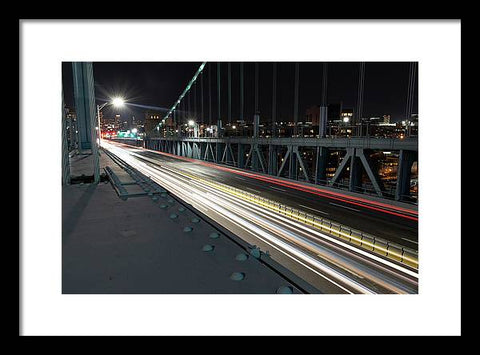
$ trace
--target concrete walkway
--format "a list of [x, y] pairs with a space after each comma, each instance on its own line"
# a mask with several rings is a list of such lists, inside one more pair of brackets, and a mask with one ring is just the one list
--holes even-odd
[[[289, 281], [264, 263], [249, 254], [249, 250], [237, 244], [213, 225], [199, 216], [167, 193], [130, 197], [125, 200], [119, 198], [111, 183], [107, 181], [99, 184], [84, 184], [64, 185], [62, 193], [62, 290], [64, 294], [100, 293], [104, 294], [119, 293], [135, 294], [142, 293], [206, 293], [254, 293], [299, 292]], [[100, 159], [101, 168], [109, 166], [129, 190], [138, 186], [129, 184], [133, 180], [122, 168], [102, 152]], [[72, 170], [77, 174], [92, 175], [91, 156], [78, 156], [71, 159]]]

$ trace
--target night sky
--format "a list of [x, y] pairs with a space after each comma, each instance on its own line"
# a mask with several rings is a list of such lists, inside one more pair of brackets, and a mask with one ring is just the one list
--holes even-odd
[[[119, 95], [125, 98], [128, 103], [145, 106], [141, 108], [130, 104], [123, 109], [104, 108], [104, 117], [113, 117], [117, 112], [130, 121], [133, 114], [137, 119], [143, 120], [146, 106], [158, 107], [168, 110], [177, 99], [200, 65], [200, 62], [93, 62], [97, 103], [101, 104], [110, 97]], [[365, 77], [363, 116], [370, 117], [390, 114], [393, 121], [404, 120], [407, 95], [407, 88], [409, 77], [409, 62], [366, 62]], [[344, 108], [355, 108], [356, 103], [359, 62], [328, 62], [328, 103], [342, 103]], [[300, 62], [299, 109], [298, 117], [301, 122], [307, 107], [320, 104], [322, 82], [323, 62]], [[294, 62], [277, 62], [277, 121], [293, 121], [294, 95]], [[272, 62], [259, 62], [259, 104], [261, 121], [270, 120], [272, 109]], [[216, 122], [217, 112], [217, 74], [216, 62], [208, 63], [203, 73], [204, 87], [204, 116], [207, 123], [209, 114], [208, 91], [209, 70], [211, 70], [212, 120]], [[244, 62], [244, 120], [251, 122], [254, 112], [254, 62]], [[232, 121], [239, 118], [239, 62], [232, 62]], [[71, 63], [63, 62], [62, 69], [65, 102], [68, 107], [74, 107]], [[221, 62], [221, 105], [223, 124], [227, 123], [227, 62]], [[418, 89], [415, 85], [413, 112], [418, 114]], [[197, 109], [200, 113], [200, 82], [198, 79], [197, 94]], [[192, 90], [191, 103], [193, 109], [193, 90]]]

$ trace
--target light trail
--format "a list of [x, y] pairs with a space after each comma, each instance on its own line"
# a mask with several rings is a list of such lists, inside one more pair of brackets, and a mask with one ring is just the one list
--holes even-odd
[[[307, 232], [311, 235], [313, 234], [332, 243], [360, 254], [364, 257], [372, 259], [389, 267], [416, 278], [417, 273], [409, 269], [385, 259], [381, 258], [376, 255], [367, 252], [352, 245], [331, 237], [317, 230], [312, 228], [308, 225], [300, 223], [295, 220], [290, 219], [283, 215], [264, 208], [260, 206], [249, 203], [241, 199], [226, 193], [222, 191], [216, 190], [208, 186], [204, 186], [204, 188], [209, 190], [216, 195], [222, 195], [224, 199], [234, 200], [237, 204], [241, 204], [244, 209], [254, 210], [260, 213], [264, 216], [268, 216], [274, 219], [277, 224], [280, 220], [289, 224], [289, 228], [296, 227], [294, 228], [299, 228]], [[184, 176], [186, 178], [190, 178], [186, 175], [183, 175], [181, 171], [163, 166], [161, 167], [170, 171], [175, 174]], [[132, 153], [132, 155], [136, 155], [141, 159], [148, 160], [154, 164], [158, 164], [157, 162], [151, 159]]]
[[231, 230], [233, 225], [242, 229], [248, 237], [257, 239], [270, 246], [283, 256], [290, 259], [324, 279], [345, 293], [378, 293], [378, 287], [393, 293], [417, 293], [417, 274], [409, 270], [328, 236], [306, 225], [294, 221], [283, 216], [213, 188], [196, 182], [192, 185], [192, 179], [166, 164], [161, 164], [157, 161], [137, 154], [134, 149], [125, 150], [118, 145], [102, 142], [102, 146], [136, 169], [143, 173], [181, 199], [218, 221], [220, 216], [226, 220], [224, 227]]
[[146, 150], [161, 155], [171, 157], [178, 160], [182, 160], [197, 164], [202, 165], [236, 174], [282, 186], [324, 197], [350, 204], [381, 212], [416, 221], [418, 221], [418, 211], [386, 203], [376, 201], [332, 191], [315, 186], [310, 186], [291, 181], [288, 181], [273, 177], [239, 170], [234, 168], [225, 167], [220, 165], [203, 161], [149, 149], [143, 147], [142, 150]]
[[[260, 223], [267, 229], [279, 236], [282, 236], [296, 246], [300, 246], [314, 254], [335, 264], [344, 270], [356, 275], [363, 275], [360, 277], [373, 281], [377, 284], [395, 293], [410, 293], [418, 287], [418, 274], [414, 271], [384, 259], [336, 239], [329, 236], [309, 226], [288, 218], [283, 215], [271, 211], [257, 205], [250, 204], [243, 200], [223, 192], [214, 189], [208, 186], [203, 187], [211, 192], [215, 196], [222, 196], [223, 199], [233, 201], [240, 206], [238, 213], [242, 214], [245, 210], [252, 211], [269, 220], [266, 224], [264, 220], [257, 220], [256, 223]], [[162, 168], [172, 171], [173, 174], [183, 175], [180, 171], [162, 166]], [[332, 248], [336, 250], [340, 253], [348, 255], [348, 258], [331, 253]], [[363, 264], [369, 264], [369, 269], [359, 264], [360, 259]], [[319, 242], [329, 248], [327, 249], [317, 244]], [[274, 226], [281, 226], [285, 229], [275, 229]], [[394, 279], [401, 279], [400, 283]], [[403, 281], [407, 286], [401, 285]], [[314, 243], [310, 242], [313, 238]], [[387, 277], [388, 282], [384, 281]], [[360, 258], [357, 254], [361, 254]]]
[[[354, 293], [323, 273], [333, 275], [338, 278], [342, 276], [331, 268], [318, 262], [310, 256], [292, 247], [246, 219], [240, 217], [225, 207], [226, 201], [216, 199], [212, 193], [207, 192], [208, 198], [204, 197], [206, 191], [199, 191], [192, 186], [186, 178], [187, 182], [181, 180], [164, 173], [160, 168], [153, 168], [142, 162], [137, 160], [131, 159], [129, 154], [113, 148], [109, 148], [110, 151], [129, 164], [163, 186], [168, 190], [181, 198], [194, 207], [203, 206], [208, 206], [210, 211], [214, 211], [232, 221], [243, 229], [252, 234], [288, 257], [289, 257], [347, 293]], [[368, 289], [364, 288], [345, 278], [344, 282], [348, 284], [359, 292], [364, 293], [371, 293]], [[231, 204], [227, 203], [227, 206], [232, 210]], [[233, 209], [238, 213], [239, 209]]]

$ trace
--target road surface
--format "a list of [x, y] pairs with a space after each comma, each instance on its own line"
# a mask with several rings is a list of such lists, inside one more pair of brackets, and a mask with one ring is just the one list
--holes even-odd
[[[329, 236], [311, 227], [201, 183], [191, 178], [192, 174], [205, 177], [253, 192], [303, 210], [307, 208], [315, 209], [326, 214], [326, 218], [335, 220], [345, 213], [354, 221], [354, 216], [362, 211], [370, 222], [383, 221], [383, 228], [387, 228], [389, 219], [402, 219], [411, 225], [404, 230], [413, 229], [414, 219], [402, 217], [398, 209], [394, 209], [396, 214], [381, 212], [378, 204], [374, 209], [360, 206], [359, 201], [354, 204], [315, 195], [310, 197], [308, 192], [247, 176], [210, 166], [139, 148], [103, 141], [103, 147], [128, 163], [198, 210], [233, 232], [249, 243], [269, 252], [272, 258], [298, 275], [324, 293], [418, 293], [418, 275], [416, 270], [384, 259]], [[390, 224], [403, 225], [398, 220]], [[401, 212], [411, 216], [416, 214]], [[344, 218], [340, 223], [347, 224]], [[414, 235], [408, 235], [413, 241]], [[348, 225], [360, 229], [356, 225]]]

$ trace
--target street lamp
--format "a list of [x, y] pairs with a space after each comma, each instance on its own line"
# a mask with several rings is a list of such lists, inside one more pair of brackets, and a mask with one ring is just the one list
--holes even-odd
[[98, 135], [99, 133], [98, 143], [100, 143], [101, 136], [101, 132], [100, 111], [106, 106], [110, 104], [118, 108], [123, 107], [125, 103], [124, 99], [120, 97], [116, 97], [111, 100], [112, 101], [105, 102], [105, 103], [101, 105], [97, 105], [97, 109], [98, 129]]
[[[197, 123], [192, 119], [191, 118], [188, 122], [188, 126], [193, 128], [193, 135], [196, 139], [198, 136], [199, 124]], [[191, 132], [191, 129], [188, 130]]]
[[124, 99], [119, 97], [117, 97], [112, 100], [112, 104], [116, 107], [122, 107], [124, 104]]

